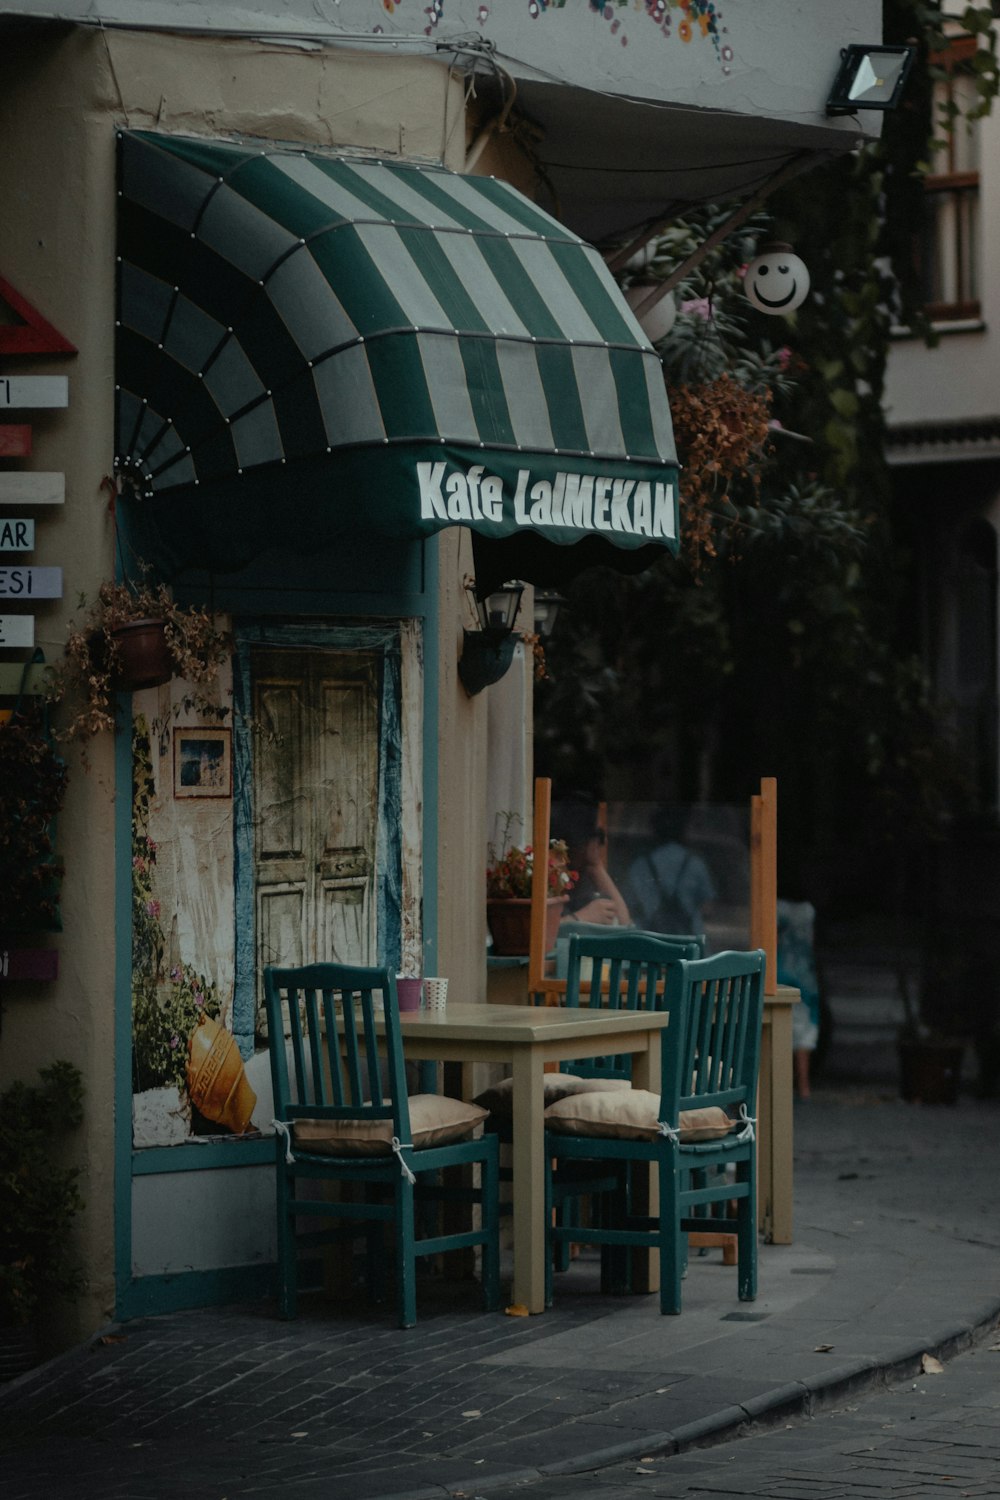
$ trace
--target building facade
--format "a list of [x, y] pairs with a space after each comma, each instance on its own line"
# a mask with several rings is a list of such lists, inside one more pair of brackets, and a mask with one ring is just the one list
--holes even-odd
[[65, 750], [72, 772], [57, 839], [64, 865], [60, 932], [4, 934], [9, 951], [57, 952], [57, 976], [4, 980], [0, 1087], [64, 1056], [83, 1070], [87, 1115], [76, 1145], [86, 1203], [78, 1233], [88, 1284], [69, 1335], [118, 1317], [269, 1292], [274, 1256], [269, 1087], [259, 979], [264, 963], [333, 958], [449, 975], [452, 994], [486, 995], [485, 854], [497, 810], [528, 812], [531, 775], [531, 656], [521, 647], [503, 683], [469, 697], [456, 673], [470, 616], [466, 581], [484, 591], [510, 576], [544, 586], [588, 565], [636, 566], [677, 541], [677, 472], [658, 359], [603, 263], [693, 202], [749, 197], [783, 174], [853, 147], [878, 125], [823, 113], [842, 45], [880, 40], [879, 7], [863, 0], [833, 9], [820, 3], [637, 5], [374, 4], [118, 4], [0, 4], [3, 221], [0, 266], [13, 322], [40, 316], [65, 342], [46, 352], [0, 341], [6, 421], [31, 431], [30, 451], [2, 458], [4, 475], [65, 475], [64, 500], [5, 503], [4, 516], [34, 520], [34, 550], [6, 561], [62, 570], [61, 595], [29, 606], [9, 595], [4, 617], [34, 622], [0, 658], [9, 707], [34, 646], [57, 662], [80, 597], [150, 567], [180, 601], [205, 607], [230, 640], [224, 665], [207, 686], [177, 678], [118, 698], [118, 727]]

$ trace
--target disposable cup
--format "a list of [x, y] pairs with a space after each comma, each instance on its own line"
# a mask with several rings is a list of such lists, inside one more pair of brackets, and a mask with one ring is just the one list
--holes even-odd
[[420, 978], [397, 976], [396, 985], [399, 1008], [400, 1012], [410, 1012], [419, 1010], [421, 1001], [421, 990], [423, 982]]
[[429, 977], [424, 980], [426, 1008], [430, 1012], [441, 1012], [446, 1008], [448, 984], [448, 979], [444, 977]]

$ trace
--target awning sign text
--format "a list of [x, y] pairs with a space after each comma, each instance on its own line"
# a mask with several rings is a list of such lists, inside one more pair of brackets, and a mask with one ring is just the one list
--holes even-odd
[[534, 530], [565, 529], [596, 533], [617, 533], [666, 541], [675, 538], [675, 486], [668, 482], [629, 479], [620, 474], [605, 476], [558, 470], [551, 478], [533, 478], [531, 469], [520, 468], [512, 495], [501, 477], [476, 464], [464, 470], [442, 461], [416, 463], [421, 519], [470, 524], [483, 520], [496, 523], [512, 518], [517, 526]]

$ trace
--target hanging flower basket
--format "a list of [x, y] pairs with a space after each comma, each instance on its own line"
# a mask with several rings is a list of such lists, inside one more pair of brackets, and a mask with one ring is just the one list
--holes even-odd
[[173, 676], [174, 662], [166, 639], [166, 621], [161, 618], [144, 618], [128, 622], [111, 630], [109, 660], [111, 686], [116, 691], [134, 691], [164, 684]]

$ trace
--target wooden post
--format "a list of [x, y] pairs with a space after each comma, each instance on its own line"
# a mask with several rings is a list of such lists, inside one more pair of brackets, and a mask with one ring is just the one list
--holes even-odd
[[550, 829], [552, 781], [548, 778], [536, 778], [535, 785], [532, 845], [534, 853], [534, 875], [532, 883], [528, 978], [529, 997], [541, 993], [544, 988], [546, 905], [548, 891], [547, 866]]
[[761, 792], [751, 798], [751, 910], [750, 915], [751, 947], [764, 949], [767, 959], [765, 993], [776, 994], [777, 983], [777, 786], [775, 777], [761, 778]]

